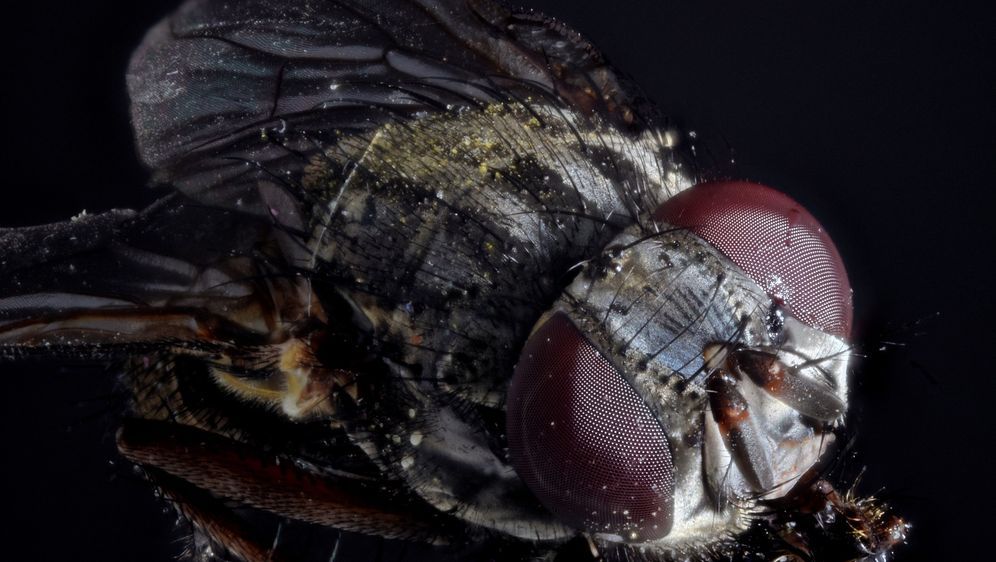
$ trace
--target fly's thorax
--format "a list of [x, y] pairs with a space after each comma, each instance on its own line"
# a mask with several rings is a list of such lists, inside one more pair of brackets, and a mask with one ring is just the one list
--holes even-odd
[[567, 108], [529, 102], [492, 104], [481, 109], [459, 109], [421, 117], [403, 125], [387, 124], [367, 134], [343, 137], [337, 146], [313, 160], [304, 182], [316, 196], [311, 243], [314, 269], [333, 280], [378, 341], [388, 341], [400, 351], [392, 357], [401, 364], [419, 365], [420, 376], [432, 378], [475, 402], [498, 406], [519, 346], [540, 313], [548, 309], [571, 277], [571, 267], [595, 255], [619, 230], [689, 184], [671, 154], [670, 137], [655, 131], [636, 136], [622, 132], [593, 115], [583, 115]]

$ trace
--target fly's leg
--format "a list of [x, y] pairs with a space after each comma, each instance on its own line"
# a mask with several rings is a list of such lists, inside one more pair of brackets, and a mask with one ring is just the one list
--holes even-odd
[[446, 516], [405, 498], [385, 496], [378, 481], [364, 481], [360, 476], [335, 478], [313, 472], [293, 459], [262, 454], [245, 444], [192, 427], [147, 420], [128, 420], [119, 431], [117, 441], [119, 451], [131, 461], [181, 480], [216, 497], [234, 501], [284, 517], [334, 528], [389, 538], [422, 541], [434, 544], [446, 544], [451, 525]]
[[153, 467], [147, 466], [143, 469], [147, 477], [174, 506], [178, 512], [200, 532], [207, 536], [213, 544], [223, 547], [227, 552], [243, 562], [285, 562], [285, 558], [258, 538], [256, 532], [224, 505], [221, 500], [181, 479]]
[[331, 397], [340, 391], [355, 402], [358, 397], [355, 373], [342, 369], [326, 368], [314, 355], [315, 346], [310, 336], [301, 337], [294, 337], [280, 343], [257, 348], [257, 355], [271, 358], [273, 365], [266, 368], [262, 377], [246, 377], [238, 375], [238, 367], [232, 363], [239, 358], [221, 354], [211, 364], [211, 374], [218, 385], [246, 401], [267, 405], [294, 420], [304, 420], [322, 417], [333, 417], [335, 413], [334, 402]]

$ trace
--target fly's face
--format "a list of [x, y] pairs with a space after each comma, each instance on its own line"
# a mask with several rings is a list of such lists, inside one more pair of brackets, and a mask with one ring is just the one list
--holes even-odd
[[630, 227], [609, 244], [602, 258], [587, 264], [552, 310], [540, 320], [525, 347], [511, 384], [507, 408], [511, 460], [530, 488], [562, 521], [609, 541], [649, 544], [676, 550], [721, 539], [724, 534], [742, 531], [757, 500], [784, 497], [833, 441], [829, 430], [840, 420], [846, 408], [850, 289], [840, 258], [826, 233], [807, 211], [781, 193], [755, 184], [699, 184], [660, 207], [653, 227]]

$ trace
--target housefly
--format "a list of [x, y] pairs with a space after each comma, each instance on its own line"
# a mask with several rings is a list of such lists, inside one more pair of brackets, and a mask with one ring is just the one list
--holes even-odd
[[139, 153], [168, 193], [148, 209], [81, 216], [60, 224], [0, 231], [0, 352], [4, 357], [57, 356], [118, 364], [130, 406], [117, 434], [117, 447], [194, 528], [190, 551], [196, 557], [246, 561], [333, 559], [342, 531], [420, 544], [432, 556], [491, 559], [574, 558], [851, 560], [883, 556], [904, 539], [906, 524], [877, 501], [836, 490], [820, 468], [847, 410], [851, 293], [842, 259], [819, 221], [787, 195], [763, 185], [709, 176], [677, 131], [575, 31], [547, 17], [484, 0], [339, 0], [323, 2], [194, 0], [151, 29], [132, 59], [127, 80]]

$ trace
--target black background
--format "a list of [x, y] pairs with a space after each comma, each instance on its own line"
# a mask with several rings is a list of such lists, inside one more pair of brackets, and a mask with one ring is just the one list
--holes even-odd
[[[807, 206], [832, 233], [848, 265], [855, 293], [857, 338], [868, 358], [857, 364], [854, 388], [856, 455], [847, 457], [852, 473], [867, 465], [861, 489], [888, 498], [915, 525], [909, 545], [900, 551], [899, 560], [971, 558], [989, 548], [996, 487], [991, 460], [994, 385], [993, 200], [996, 123], [993, 51], [995, 20], [980, 7], [950, 2], [833, 2], [793, 3], [638, 1], [592, 2], [533, 0], [528, 3], [580, 29], [682, 127], [698, 132], [702, 151], [733, 174], [779, 187]], [[0, 170], [0, 226], [17, 226], [65, 219], [81, 211], [140, 206], [154, 199], [132, 148], [123, 75], [128, 56], [147, 28], [174, 6], [174, 1], [91, 2], [33, 2], [6, 9], [2, 46], [3, 149]], [[172, 560], [178, 551], [169, 516], [129, 471], [113, 465], [110, 375], [95, 369], [83, 372], [33, 365], [0, 366], [2, 395], [4, 547], [13, 560]]]

